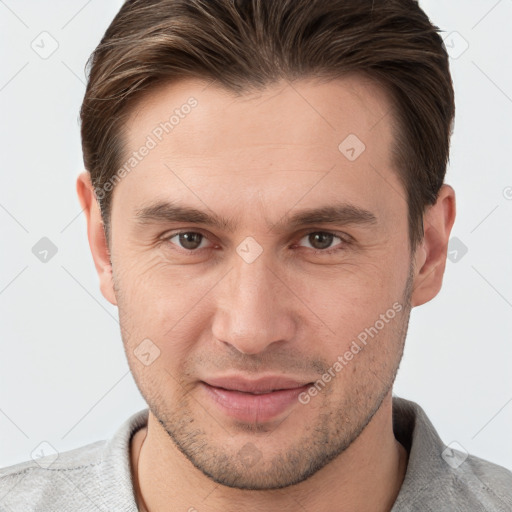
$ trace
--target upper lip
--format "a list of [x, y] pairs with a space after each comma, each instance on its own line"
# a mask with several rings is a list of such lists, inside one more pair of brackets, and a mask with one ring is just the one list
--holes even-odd
[[205, 379], [203, 382], [211, 386], [223, 388], [229, 390], [233, 390], [252, 393], [261, 393], [285, 389], [292, 389], [301, 387], [310, 383], [276, 375], [272, 375], [251, 380], [240, 376], [233, 375], [233, 376], [218, 377]]

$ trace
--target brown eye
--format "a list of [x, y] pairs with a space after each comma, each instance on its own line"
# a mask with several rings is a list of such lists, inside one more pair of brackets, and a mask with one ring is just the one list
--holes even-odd
[[318, 233], [313, 233], [308, 235], [308, 240], [315, 249], [325, 249], [329, 248], [332, 243], [334, 237], [335, 236], [329, 233], [320, 232]]
[[[320, 231], [314, 231], [316, 232], [311, 232], [305, 235], [301, 240], [306, 240], [310, 248], [319, 253], [324, 253], [328, 254], [335, 251], [343, 249], [348, 242], [339, 236], [333, 233]], [[341, 243], [336, 244], [333, 246], [333, 241], [336, 239], [340, 240]]]
[[[166, 240], [174, 244], [183, 249], [193, 251], [201, 248], [201, 243], [205, 237], [201, 233], [195, 232], [180, 232], [166, 238]], [[177, 242], [172, 242], [173, 238], [178, 238]]]

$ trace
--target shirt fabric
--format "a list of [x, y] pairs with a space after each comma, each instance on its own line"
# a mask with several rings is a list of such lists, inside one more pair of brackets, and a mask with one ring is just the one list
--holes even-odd
[[[148, 408], [134, 414], [123, 423], [109, 440], [96, 442], [58, 454], [57, 458], [51, 455], [14, 465], [0, 470], [0, 512], [72, 512], [76, 511], [107, 512], [137, 512], [130, 466], [130, 442], [134, 433], [147, 424]], [[409, 457], [405, 478], [391, 512], [409, 512], [413, 511], [430, 512], [512, 512], [512, 472], [500, 466], [464, 452], [460, 444], [457, 451], [452, 444], [447, 447], [442, 441], [422, 408], [416, 403], [393, 395], [393, 428], [396, 439], [408, 450]]]

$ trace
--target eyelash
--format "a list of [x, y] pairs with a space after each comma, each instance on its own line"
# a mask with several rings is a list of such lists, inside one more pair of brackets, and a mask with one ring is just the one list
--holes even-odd
[[[348, 235], [343, 236], [334, 232], [321, 230], [316, 229], [302, 234], [299, 241], [312, 234], [317, 234], [319, 233], [331, 235], [341, 240], [341, 243], [332, 248], [322, 250], [318, 249], [311, 249], [315, 255], [329, 255], [342, 250], [350, 243]], [[186, 230], [182, 230], [180, 231], [174, 232], [167, 235], [162, 238], [163, 242], [168, 242], [177, 247], [179, 251], [192, 256], [195, 253], [199, 253], [202, 249], [189, 250], [172, 243], [169, 240], [181, 234], [189, 233], [199, 234], [208, 240], [210, 239], [205, 234], [200, 231]], [[211, 248], [202, 248], [206, 250]]]

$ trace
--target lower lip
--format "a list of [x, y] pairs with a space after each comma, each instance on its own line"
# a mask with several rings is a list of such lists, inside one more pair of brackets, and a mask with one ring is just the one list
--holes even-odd
[[228, 390], [221, 388], [211, 386], [201, 381], [201, 386], [225, 414], [244, 422], [257, 423], [263, 423], [273, 419], [290, 407], [293, 403], [297, 403], [299, 395], [310, 387], [311, 383], [298, 388], [280, 390], [258, 395], [237, 391]]

